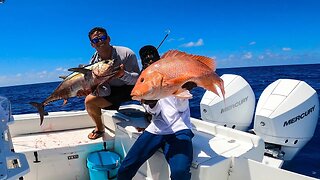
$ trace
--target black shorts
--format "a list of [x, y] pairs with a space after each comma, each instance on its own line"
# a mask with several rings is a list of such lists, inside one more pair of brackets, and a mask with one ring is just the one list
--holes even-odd
[[132, 100], [130, 95], [132, 90], [134, 86], [135, 85], [126, 85], [122, 86], [110, 86], [111, 88], [111, 94], [108, 96], [102, 97], [105, 99], [109, 102], [113, 104], [112, 105], [104, 108], [102, 109], [111, 110], [118, 110], [120, 106], [123, 102], [130, 101]]

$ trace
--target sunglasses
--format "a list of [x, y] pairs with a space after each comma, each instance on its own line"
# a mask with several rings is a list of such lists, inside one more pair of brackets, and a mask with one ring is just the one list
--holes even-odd
[[103, 42], [106, 41], [107, 37], [107, 35], [104, 35], [100, 37], [97, 37], [91, 40], [92, 43], [95, 44], [96, 44], [101, 41]]

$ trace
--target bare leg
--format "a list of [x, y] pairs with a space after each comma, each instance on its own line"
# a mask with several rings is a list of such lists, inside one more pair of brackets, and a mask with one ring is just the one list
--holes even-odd
[[102, 121], [101, 114], [101, 109], [112, 105], [112, 104], [102, 97], [92, 96], [94, 95], [89, 94], [85, 99], [85, 103], [86, 109], [88, 113], [96, 125], [95, 131], [104, 131], [104, 125]]

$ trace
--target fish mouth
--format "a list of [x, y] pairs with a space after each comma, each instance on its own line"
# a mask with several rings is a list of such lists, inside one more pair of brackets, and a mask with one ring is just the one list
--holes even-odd
[[139, 100], [137, 101], [141, 100], [141, 93], [137, 92], [132, 92], [130, 95], [133, 101], [134, 100]]
[[136, 93], [132, 93], [129, 95], [133, 98], [137, 98], [135, 97], [140, 96]]
[[140, 101], [141, 99], [141, 97], [137, 96], [132, 96], [132, 100], [135, 100]]
[[113, 60], [104, 60], [103, 63], [99, 64], [98, 66], [94, 67], [93, 68], [92, 72], [94, 76], [98, 78], [101, 77], [105, 78], [105, 77], [109, 78], [107, 77], [112, 77], [114, 75], [118, 72], [120, 68], [118, 67], [114, 68], [113, 65]]

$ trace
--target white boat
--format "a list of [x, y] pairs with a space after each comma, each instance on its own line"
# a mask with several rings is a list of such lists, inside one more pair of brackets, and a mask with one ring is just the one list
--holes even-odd
[[[202, 120], [192, 118], [194, 136], [193, 141], [194, 156], [191, 171], [193, 180], [290, 180], [311, 180], [315, 178], [280, 169], [284, 162], [290, 161], [313, 136], [319, 115], [319, 101], [318, 96], [314, 89], [302, 81], [286, 79], [278, 80], [267, 87], [261, 95], [255, 110], [255, 97], [249, 84], [240, 76], [227, 74], [222, 76], [225, 82], [226, 96], [225, 101], [210, 92], [206, 92], [201, 102], [201, 114]], [[132, 104], [122, 106], [118, 111], [112, 110], [103, 111], [102, 117], [107, 130], [103, 138], [95, 140], [89, 140], [86, 135], [95, 127], [86, 111], [52, 112], [45, 116], [43, 125], [39, 127], [39, 114], [27, 114], [10, 116], [10, 107], [6, 99], [2, 99], [2, 105], [0, 110], [2, 138], [0, 144], [0, 164], [1, 168], [0, 179], [25, 179], [29, 180], [56, 179], [90, 179], [94, 173], [108, 173], [108, 179], [114, 179], [114, 173], [132, 145], [140, 134], [135, 127], [147, 127], [147, 122], [144, 117], [144, 110], [141, 105]], [[134, 179], [163, 180], [169, 179], [169, 168], [160, 149], [140, 168]], [[107, 163], [108, 167], [99, 172], [87, 167], [89, 163], [88, 155], [100, 152], [115, 152], [121, 159], [107, 162], [102, 158], [99, 163]], [[251, 123], [254, 118], [254, 128], [248, 132], [246, 132]]]

